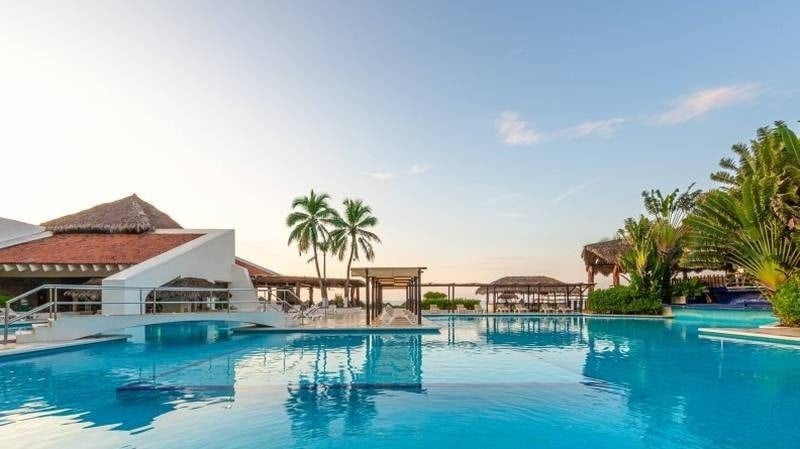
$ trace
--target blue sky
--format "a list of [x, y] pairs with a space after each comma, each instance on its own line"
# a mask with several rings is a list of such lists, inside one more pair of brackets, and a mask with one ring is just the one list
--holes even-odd
[[[312, 268], [286, 244], [285, 218], [291, 198], [313, 188], [331, 193], [336, 201], [357, 196], [372, 204], [381, 222], [377, 265], [428, 265], [428, 279], [444, 281], [488, 281], [505, 274], [547, 274], [567, 281], [585, 278], [579, 255], [582, 244], [613, 235], [625, 217], [639, 213], [642, 189], [684, 187], [692, 182], [708, 188], [708, 175], [733, 143], [751, 138], [757, 128], [776, 120], [797, 121], [798, 31], [792, 2], [321, 2], [8, 2], [0, 6], [0, 66], [0, 122], [6, 181], [17, 192], [4, 198], [2, 215], [34, 223], [135, 192], [189, 227], [236, 227], [240, 254], [284, 273], [311, 273]], [[332, 275], [344, 270], [334, 263]]]

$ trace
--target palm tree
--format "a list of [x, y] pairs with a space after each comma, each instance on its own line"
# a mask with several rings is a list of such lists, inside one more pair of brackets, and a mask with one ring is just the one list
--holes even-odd
[[316, 194], [312, 188], [308, 196], [294, 198], [292, 202], [292, 211], [288, 216], [286, 222], [291, 229], [288, 244], [296, 243], [300, 254], [306, 253], [311, 249], [312, 251], [322, 298], [327, 298], [327, 292], [320, 268], [318, 250], [322, 241], [326, 239], [327, 234], [326, 225], [330, 225], [332, 220], [336, 215], [335, 211], [328, 206], [329, 195], [325, 193]]
[[378, 224], [378, 220], [372, 213], [372, 209], [360, 200], [345, 199], [343, 203], [344, 207], [343, 214], [337, 214], [332, 221], [333, 229], [330, 236], [339, 259], [343, 261], [347, 255], [347, 265], [345, 291], [345, 298], [349, 301], [350, 274], [352, 262], [360, 259], [361, 252], [368, 261], [374, 260], [373, 243], [381, 243], [380, 237], [367, 229], [373, 228]]
[[722, 188], [706, 193], [698, 203], [696, 210], [686, 220], [690, 230], [688, 249], [684, 255], [684, 261], [689, 266], [706, 268], [713, 267], [724, 268], [741, 267], [770, 296], [788, 279], [796, 274], [800, 268], [800, 236], [797, 231], [800, 226], [800, 196], [800, 144], [795, 134], [782, 122], [776, 122], [775, 127], [761, 128], [749, 145], [734, 145], [733, 150], [738, 157], [738, 163], [727, 157], [720, 162], [722, 171], [712, 174], [711, 179], [722, 184]]

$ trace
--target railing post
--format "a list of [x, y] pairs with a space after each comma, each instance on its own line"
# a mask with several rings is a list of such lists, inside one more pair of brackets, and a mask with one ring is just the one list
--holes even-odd
[[143, 299], [142, 293], [142, 289], [140, 288], [138, 289], [139, 295], [140, 311], [140, 315], [145, 315], [146, 310], [145, 305]]
[[3, 345], [7, 345], [8, 341], [8, 334], [9, 320], [10, 306], [7, 301], [5, 304], [4, 320], [3, 341]]
[[58, 317], [58, 289], [59, 288], [55, 287], [52, 290], [52, 294], [54, 303], [54, 307], [55, 311], [53, 319], [56, 320]]

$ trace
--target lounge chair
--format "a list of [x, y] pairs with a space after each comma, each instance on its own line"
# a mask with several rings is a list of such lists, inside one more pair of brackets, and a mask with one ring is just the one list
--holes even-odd
[[524, 305], [520, 304], [515, 304], [514, 307], [514, 312], [517, 313], [529, 313], [529, 309]]
[[430, 304], [429, 308], [429, 312], [432, 313], [438, 313], [441, 311], [438, 306], [439, 305], [434, 304]]
[[546, 314], [550, 314], [555, 313], [555, 310], [552, 305], [548, 303], [544, 303], [541, 307], [541, 312]]
[[569, 305], [565, 304], [559, 304], [557, 307], [557, 312], [560, 313], [572, 313], [572, 309]]
[[510, 311], [509, 307], [505, 304], [502, 304], [498, 305], [495, 311], [497, 313], [509, 313]]
[[457, 304], [455, 310], [455, 312], [460, 314], [467, 313], [468, 311], [463, 304]]
[[480, 303], [476, 303], [473, 310], [475, 314], [476, 313], [480, 313], [478, 314], [484, 313], [484, 311]]

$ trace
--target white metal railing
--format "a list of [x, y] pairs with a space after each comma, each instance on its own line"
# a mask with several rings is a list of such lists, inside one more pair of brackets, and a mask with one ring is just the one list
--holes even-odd
[[[3, 345], [8, 343], [9, 327], [39, 313], [47, 311], [49, 320], [57, 320], [62, 308], [69, 306], [74, 312], [82, 306], [85, 311], [96, 313], [105, 305], [138, 305], [138, 315], [163, 313], [163, 307], [167, 305], [189, 305], [189, 311], [180, 313], [215, 312], [231, 312], [246, 304], [257, 305], [257, 311], [272, 311], [289, 314], [294, 320], [303, 314], [302, 306], [291, 305], [280, 296], [293, 298], [298, 303], [302, 302], [290, 288], [271, 288], [267, 289], [249, 288], [204, 288], [182, 287], [139, 287], [97, 286], [58, 284], [44, 284], [8, 300], [4, 305], [3, 326]], [[25, 299], [42, 291], [47, 291], [47, 301], [26, 311], [15, 312], [12, 306], [20, 303]], [[67, 291], [96, 291], [100, 293], [100, 301], [84, 300], [69, 300], [59, 299], [59, 294]], [[107, 291], [133, 291], [138, 293], [138, 301], [102, 301], [102, 294]], [[186, 294], [197, 293], [197, 298], [179, 300], [158, 298], [159, 293], [168, 298], [168, 292], [177, 292]], [[231, 299], [234, 293], [245, 293], [248, 299]]]

